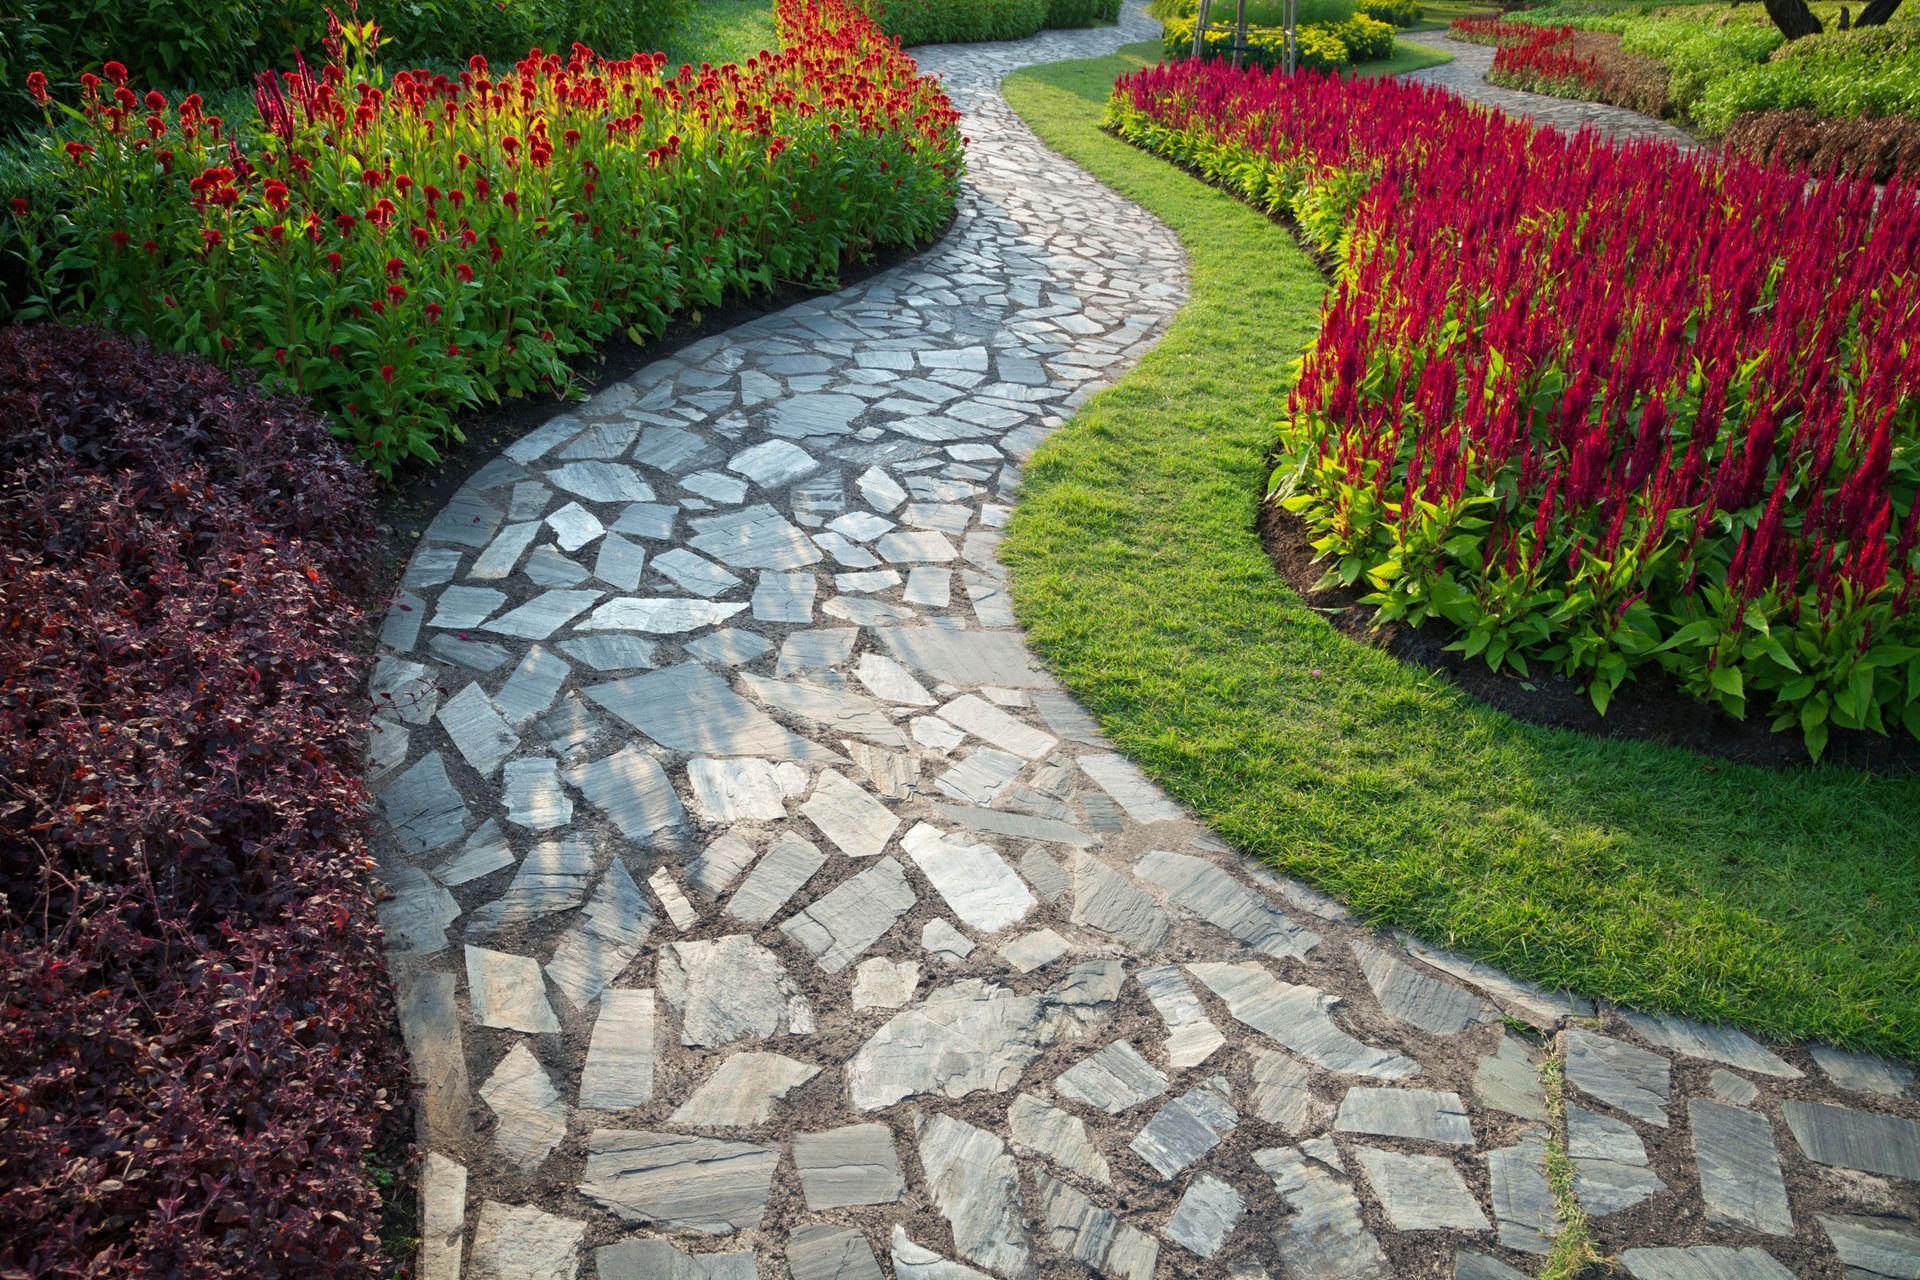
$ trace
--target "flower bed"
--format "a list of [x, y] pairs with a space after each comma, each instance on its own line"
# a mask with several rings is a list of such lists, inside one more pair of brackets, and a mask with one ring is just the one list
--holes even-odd
[[65, 144], [67, 185], [58, 207], [18, 207], [8, 220], [38, 289], [20, 312], [90, 319], [141, 333], [159, 344], [257, 371], [268, 388], [305, 394], [332, 413], [372, 467], [384, 476], [457, 435], [456, 413], [485, 400], [565, 388], [569, 358], [618, 333], [657, 334], [672, 315], [787, 280], [830, 284], [846, 261], [877, 246], [921, 243], [952, 218], [962, 160], [955, 113], [943, 91], [847, 0], [779, 0], [783, 52], [720, 68], [666, 68], [664, 54], [608, 61], [577, 45], [567, 57], [537, 53], [498, 74], [478, 57], [457, 77], [405, 71], [386, 81], [367, 55], [378, 35], [371, 27], [338, 32], [325, 68], [261, 75], [248, 119], [221, 121], [194, 95], [176, 102], [125, 84], [117, 64], [84, 91], [89, 134]]
[[1607, 102], [1658, 117], [1668, 114], [1667, 71], [1656, 59], [1624, 52], [1617, 36], [1567, 27], [1544, 27], [1481, 19], [1456, 19], [1449, 32], [1455, 39], [1499, 46], [1486, 79], [1497, 85], [1554, 96]]
[[0, 1274], [154, 1280], [365, 1279], [379, 1262], [379, 1199], [366, 1163], [394, 1090], [403, 1087], [360, 826], [365, 664], [352, 650], [370, 587], [370, 482], [316, 415], [235, 387], [213, 366], [96, 331], [48, 327], [0, 329], [0, 906], [0, 1219]]
[[1108, 119], [1127, 138], [1295, 219], [1316, 248], [1339, 256], [1339, 276], [1282, 427], [1273, 497], [1304, 520], [1339, 581], [1370, 583], [1383, 620], [1446, 621], [1464, 652], [1523, 675], [1539, 665], [1581, 678], [1600, 710], [1635, 669], [1659, 666], [1689, 692], [1738, 716], [1761, 711], [1820, 751], [1831, 726], [1920, 734], [1920, 559], [1920, 341], [1920, 195], [1908, 184], [1873, 187], [1642, 143], [1622, 148], [1484, 113], [1435, 90], [1391, 82], [1279, 76], [1187, 62], [1145, 70], [1117, 84]]
[[[1389, 24], [1360, 14], [1339, 22], [1305, 23], [1296, 27], [1296, 51], [1300, 68], [1311, 70], [1334, 70], [1393, 56], [1394, 28]], [[1286, 37], [1284, 28], [1249, 26], [1247, 36], [1250, 62], [1263, 67], [1276, 67], [1284, 64]], [[1163, 46], [1168, 58], [1184, 58], [1192, 54], [1196, 19], [1168, 19], [1163, 26]], [[1230, 27], [1221, 27], [1217, 18], [1205, 37], [1204, 57], [1211, 60], [1232, 58], [1238, 34]]]

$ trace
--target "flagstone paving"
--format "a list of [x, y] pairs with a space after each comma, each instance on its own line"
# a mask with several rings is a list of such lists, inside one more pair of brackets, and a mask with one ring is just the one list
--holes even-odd
[[[370, 771], [382, 814], [383, 908], [404, 1031], [422, 1091], [422, 1280], [977, 1278], [1510, 1276], [1536, 1270], [1558, 1225], [1545, 1163], [1549, 1137], [1565, 1145], [1601, 1244], [1644, 1279], [1920, 1276], [1920, 1104], [1907, 1066], [1633, 1015], [1529, 987], [1465, 958], [1361, 929], [1335, 902], [1237, 857], [1113, 750], [1021, 642], [995, 552], [1026, 454], [1088, 394], [1137, 360], [1186, 296], [1182, 250], [1167, 230], [1039, 147], [995, 91], [1017, 65], [1103, 52], [1152, 33], [1135, 2], [1123, 27], [926, 53], [966, 111], [973, 173], [958, 225], [933, 251], [858, 286], [687, 348], [530, 433], [477, 473], [428, 532], [386, 623]], [[1541, 1079], [1544, 1061], [1563, 1064], [1568, 1104], [1556, 1120]]]

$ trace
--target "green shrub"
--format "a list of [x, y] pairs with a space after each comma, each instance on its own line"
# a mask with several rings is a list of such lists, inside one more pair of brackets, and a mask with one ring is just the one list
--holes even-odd
[[1740, 70], [1711, 84], [1693, 110], [1695, 121], [1709, 133], [1722, 133], [1739, 115], [1766, 110], [1809, 110], [1822, 117], [1843, 119], [1900, 115], [1920, 118], [1920, 50], [1887, 58], [1805, 56], [1777, 60]]
[[1418, 25], [1424, 18], [1423, 6], [1416, 0], [1357, 0], [1355, 7], [1358, 14], [1400, 28], [1410, 28]]
[[1049, 0], [1044, 24], [1049, 28], [1077, 28], [1118, 21], [1122, 0]]
[[887, 33], [898, 37], [903, 45], [1019, 39], [1038, 33], [1046, 24], [1050, 0], [861, 0], [867, 10]]
[[1770, 25], [1735, 23], [1714, 26], [1689, 17], [1649, 17], [1630, 20], [1620, 33], [1623, 52], [1660, 58], [1669, 68], [1668, 98], [1677, 109], [1690, 113], [1710, 84], [1765, 61], [1784, 41], [1780, 33]]
[[[1346, 21], [1355, 15], [1355, 0], [1299, 0], [1295, 19], [1300, 26], [1334, 24]], [[1247, 0], [1248, 27], [1283, 28], [1285, 19], [1284, 0]], [[1167, 0], [1153, 11], [1164, 22], [1179, 18], [1193, 19], [1197, 16], [1198, 0]], [[1238, 9], [1237, 0], [1213, 0], [1210, 17], [1213, 25], [1231, 25], [1237, 21]], [[1412, 0], [1399, 0], [1408, 4]]]

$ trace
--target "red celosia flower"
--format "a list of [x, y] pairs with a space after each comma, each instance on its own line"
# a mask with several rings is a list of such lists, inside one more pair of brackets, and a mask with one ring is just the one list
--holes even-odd
[[26, 79], [26, 87], [35, 102], [42, 105], [48, 104], [50, 100], [47, 78], [43, 72], [37, 70], [29, 73]]
[[390, 384], [393, 382], [396, 372], [395, 366], [388, 364], [381, 367], [380, 374], [384, 382]]
[[117, 86], [124, 86], [128, 75], [127, 68], [121, 63], [117, 61], [108, 61], [103, 65], [102, 72], [105, 78]]

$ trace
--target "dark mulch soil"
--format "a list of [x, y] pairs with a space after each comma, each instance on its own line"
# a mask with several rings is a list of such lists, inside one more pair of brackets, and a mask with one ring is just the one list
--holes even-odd
[[[1320, 587], [1326, 565], [1316, 563], [1306, 528], [1300, 517], [1263, 502], [1256, 528], [1274, 566], [1284, 581], [1346, 637], [1384, 649], [1402, 662], [1443, 674], [1471, 695], [1518, 720], [1541, 726], [1574, 730], [1597, 738], [1645, 740], [1683, 748], [1705, 756], [1770, 768], [1806, 767], [1812, 764], [1797, 733], [1771, 733], [1767, 717], [1741, 721], [1684, 693], [1664, 672], [1643, 670], [1618, 689], [1604, 718], [1595, 711], [1583, 684], [1557, 674], [1540, 674], [1527, 681], [1510, 672], [1494, 673], [1483, 662], [1446, 649], [1459, 633], [1441, 620], [1417, 628], [1400, 621], [1374, 627], [1375, 607], [1359, 603], [1366, 591], [1338, 586]], [[1920, 774], [1920, 742], [1910, 737], [1885, 738], [1869, 732], [1834, 729], [1822, 760], [1879, 774]]]

